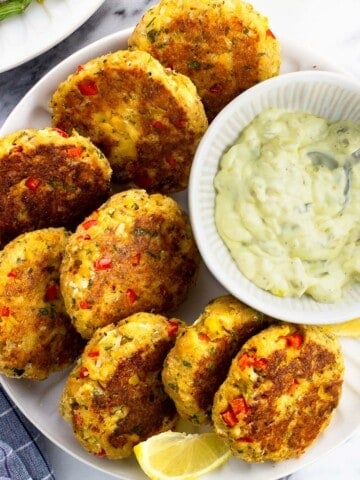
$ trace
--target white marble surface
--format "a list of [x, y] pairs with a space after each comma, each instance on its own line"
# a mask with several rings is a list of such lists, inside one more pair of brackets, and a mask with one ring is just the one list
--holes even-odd
[[[269, 17], [271, 29], [281, 38], [288, 38], [297, 43], [325, 56], [330, 60], [360, 78], [360, 0], [286, 0], [252, 0], [252, 4], [260, 11]], [[145, 10], [158, 0], [107, 0], [100, 8], [84, 25], [54, 48], [35, 59], [21, 66], [0, 75], [0, 126], [16, 104], [29, 89], [48, 71], [60, 61], [76, 50], [106, 35], [134, 24]], [[287, 477], [293, 480], [360, 480], [360, 432], [349, 440], [315, 463]], [[57, 480], [109, 480], [115, 477], [100, 473], [96, 470], [78, 461], [45, 439], [45, 448], [54, 467]]]

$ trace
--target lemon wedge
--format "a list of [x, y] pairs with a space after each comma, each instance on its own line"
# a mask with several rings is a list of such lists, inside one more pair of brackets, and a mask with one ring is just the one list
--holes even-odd
[[140, 466], [146, 475], [152, 480], [187, 480], [194, 479], [219, 467], [227, 461], [231, 455], [230, 451], [226, 444], [213, 432], [189, 434], [171, 431], [167, 431], [151, 437], [150, 438], [138, 444], [134, 448], [134, 452]]
[[327, 330], [338, 336], [351, 337], [360, 337], [360, 318], [355, 318], [355, 319], [341, 323], [322, 326]]

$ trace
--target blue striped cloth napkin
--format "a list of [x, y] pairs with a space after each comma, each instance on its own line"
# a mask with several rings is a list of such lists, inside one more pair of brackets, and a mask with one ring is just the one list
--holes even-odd
[[53, 470], [49, 464], [40, 446], [42, 435], [22, 414], [19, 410], [12, 402], [0, 386], [0, 480], [55, 480]]

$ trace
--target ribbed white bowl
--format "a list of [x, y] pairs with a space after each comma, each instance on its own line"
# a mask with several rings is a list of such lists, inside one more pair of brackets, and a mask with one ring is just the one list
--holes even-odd
[[287, 320], [297, 323], [319, 324], [340, 322], [360, 316], [360, 283], [346, 290], [342, 301], [330, 304], [320, 303], [305, 295], [300, 298], [287, 297], [281, 298], [259, 288], [242, 275], [218, 233], [215, 225], [214, 214], [215, 191], [213, 183], [221, 156], [234, 143], [245, 126], [258, 114], [265, 109], [270, 107], [309, 112], [332, 120], [349, 119], [360, 123], [360, 83], [342, 74], [320, 71], [304, 71], [285, 74], [263, 82], [248, 90], [232, 101], [212, 122], [202, 140], [195, 156], [190, 178], [189, 191], [189, 201], [190, 215], [195, 236], [205, 264], [218, 281], [232, 294], [250, 306], [281, 320]]

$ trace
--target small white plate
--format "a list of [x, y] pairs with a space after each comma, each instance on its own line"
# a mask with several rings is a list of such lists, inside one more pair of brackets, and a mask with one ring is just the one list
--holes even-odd
[[24, 13], [5, 19], [0, 22], [0, 73], [11, 69], [22, 64], [48, 50], [68, 36], [72, 33], [90, 17], [100, 6], [106, 0], [45, 0], [41, 3], [33, 0]]
[[[59, 399], [69, 371], [50, 376], [47, 380], [39, 382], [11, 379], [0, 376], [0, 380], [4, 388], [26, 416], [44, 435], [69, 454], [86, 464], [91, 466], [118, 479], [129, 480], [147, 480], [133, 457], [119, 461], [113, 461], [88, 454], [74, 438], [70, 427], [60, 416], [58, 412]], [[277, 463], [249, 464], [233, 458], [220, 469], [208, 475], [204, 476], [204, 480], [234, 480], [241, 478], [248, 480], [275, 480], [299, 470], [322, 456], [347, 439], [357, 430], [360, 424], [360, 379], [358, 373], [360, 369], [359, 348], [359, 341], [354, 339], [342, 340], [346, 366], [345, 378], [342, 397], [338, 408], [335, 412], [330, 425], [311, 448], [301, 458]], [[0, 137], [15, 130], [29, 127], [38, 128], [49, 126], [51, 121], [48, 105], [50, 97], [58, 84], [80, 64], [99, 55], [121, 48], [126, 48], [131, 28], [104, 38], [75, 53], [52, 70], [38, 82], [18, 104], [5, 122], [0, 132]], [[226, 292], [202, 264], [198, 283], [188, 299], [176, 313], [179, 318], [191, 323], [198, 317], [209, 300]], [[282, 72], [313, 69], [335, 70], [334, 65], [311, 52], [305, 51], [301, 47], [284, 40]], [[174, 196], [186, 208], [186, 191]]]

